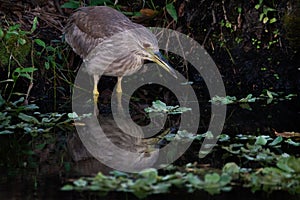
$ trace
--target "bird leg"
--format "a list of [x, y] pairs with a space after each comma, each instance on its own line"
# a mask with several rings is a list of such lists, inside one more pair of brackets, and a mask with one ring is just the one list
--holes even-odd
[[99, 112], [97, 105], [99, 94], [97, 86], [98, 86], [99, 76], [97, 75], [93, 75], [94, 81], [93, 97], [94, 105], [94, 115], [97, 116]]
[[118, 108], [122, 109], [121, 99], [122, 97], [122, 89], [121, 82], [123, 77], [118, 77], [117, 85], [116, 92], [117, 94]]

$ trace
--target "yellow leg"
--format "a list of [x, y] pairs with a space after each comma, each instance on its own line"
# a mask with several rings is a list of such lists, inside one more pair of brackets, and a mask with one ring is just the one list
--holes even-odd
[[97, 86], [98, 86], [99, 76], [97, 75], [95, 75], [93, 76], [94, 80], [94, 86], [93, 93], [94, 109], [94, 115], [97, 116], [99, 112], [97, 105], [99, 94]]
[[121, 85], [122, 77], [118, 77], [118, 79], [116, 91], [117, 95], [118, 107], [121, 108], [122, 108], [121, 100], [122, 96], [122, 86]]
[[99, 77], [98, 75], [94, 75], [93, 78], [94, 78], [94, 82], [93, 97], [94, 103], [97, 104], [98, 100], [99, 94], [97, 86], [98, 85]]
[[116, 91], [119, 95], [120, 92], [122, 95], [122, 89], [121, 82], [123, 77], [118, 77], [117, 87]]

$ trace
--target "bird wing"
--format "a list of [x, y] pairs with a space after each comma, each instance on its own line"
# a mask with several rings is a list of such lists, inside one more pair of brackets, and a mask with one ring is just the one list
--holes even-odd
[[72, 14], [67, 23], [65, 30], [65, 39], [77, 54], [84, 58], [89, 54], [89, 52], [105, 39], [112, 36], [117, 33], [130, 29], [139, 27], [139, 25], [133, 23], [125, 16], [121, 13], [109, 7], [103, 6], [96, 6], [94, 7], [82, 7]]

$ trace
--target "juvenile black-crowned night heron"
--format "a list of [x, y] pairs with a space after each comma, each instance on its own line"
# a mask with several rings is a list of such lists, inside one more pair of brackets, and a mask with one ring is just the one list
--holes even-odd
[[[93, 75], [94, 83], [94, 87], [93, 91], [94, 97], [94, 101], [96, 104], [99, 94], [97, 87], [100, 75], [116, 76], [118, 79], [116, 91], [117, 93], [118, 99], [121, 98], [122, 91], [121, 82], [123, 76], [131, 75], [139, 70], [142, 66], [145, 60], [149, 60], [155, 62], [169, 72], [175, 77], [177, 77], [174, 70], [163, 57], [159, 51], [158, 43], [155, 35], [143, 26], [132, 22], [124, 15], [112, 8], [104, 6], [94, 6], [92, 7], [84, 7], [80, 8], [70, 16], [64, 31], [66, 41], [83, 60], [87, 72], [91, 75]], [[120, 35], [117, 37], [114, 35]]]

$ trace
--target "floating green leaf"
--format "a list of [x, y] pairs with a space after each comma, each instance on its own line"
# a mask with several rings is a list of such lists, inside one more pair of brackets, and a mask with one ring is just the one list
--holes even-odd
[[256, 139], [255, 145], [262, 145], [260, 146], [266, 145], [267, 141], [267, 139], [266, 138], [262, 136], [258, 136]]
[[240, 170], [240, 168], [237, 164], [233, 162], [228, 162], [230, 163], [226, 163], [223, 168], [222, 171], [224, 173], [226, 173], [230, 175], [234, 174], [238, 174]]
[[231, 140], [230, 139], [230, 136], [226, 134], [220, 134], [218, 137], [218, 141], [222, 142], [227, 141]]
[[295, 142], [291, 139], [287, 139], [285, 142], [293, 146], [300, 146], [300, 142]]
[[271, 146], [275, 146], [282, 142], [283, 140], [284, 139], [280, 136], [276, 137], [270, 144], [267, 145]]
[[63, 191], [70, 191], [74, 190], [74, 187], [71, 185], [69, 184], [64, 186], [60, 189]]
[[209, 184], [210, 183], [215, 183], [219, 182], [220, 178], [220, 175], [216, 173], [211, 173], [213, 174], [206, 174], [204, 178], [205, 183]]
[[251, 106], [247, 103], [243, 103], [239, 105], [241, 106], [240, 107], [244, 109], [250, 110], [251, 111], [252, 110]]
[[77, 179], [79, 180], [74, 181], [74, 185], [79, 187], [83, 187], [87, 186], [88, 182], [87, 181], [82, 179]]
[[175, 106], [168, 106], [163, 102], [159, 101], [161, 100], [157, 100], [153, 102], [152, 101], [152, 106], [147, 108], [145, 108], [145, 112], [150, 113], [159, 113], [176, 114], [180, 114], [184, 112], [190, 111], [192, 109], [190, 108]]
[[191, 173], [190, 173], [188, 174], [187, 174], [186, 178], [189, 183], [190, 183], [195, 187], [199, 187], [200, 185], [203, 181], [200, 180], [199, 177], [196, 176]]
[[150, 168], [142, 170], [139, 174], [143, 176], [141, 177], [144, 177], [146, 180], [148, 184], [152, 184], [156, 182], [157, 181], [158, 173], [156, 169], [152, 168]]
[[8, 134], [12, 134], [14, 132], [7, 130], [2, 130], [4, 131], [0, 131], [0, 136], [2, 134], [3, 135]]

